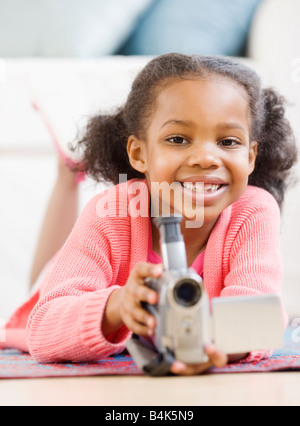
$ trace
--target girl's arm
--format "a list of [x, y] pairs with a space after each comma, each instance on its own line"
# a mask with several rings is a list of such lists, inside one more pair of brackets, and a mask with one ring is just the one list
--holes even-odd
[[124, 350], [126, 339], [130, 336], [130, 332], [123, 326], [107, 339], [103, 334], [101, 325], [108, 299], [114, 291], [120, 289], [119, 275], [112, 263], [121, 264], [122, 248], [122, 237], [117, 235], [117, 244], [119, 248], [112, 253], [112, 246], [114, 242], [114, 232], [106, 226], [107, 221], [98, 219], [96, 213], [97, 196], [88, 205], [76, 224], [71, 234], [44, 280], [40, 293], [40, 299], [31, 313], [27, 327], [27, 340], [30, 352], [38, 362], [51, 362], [72, 361], [77, 362], [92, 361]]
[[[281, 298], [281, 286], [283, 266], [280, 248], [280, 211], [277, 203], [271, 195], [264, 192], [265, 196], [261, 198], [257, 197], [255, 207], [251, 212], [245, 215], [245, 219], [239, 228], [230, 250], [230, 269], [225, 279], [225, 285], [221, 293], [221, 297], [255, 295], [272, 294], [276, 294]], [[269, 357], [272, 351], [265, 352], [252, 352], [246, 356], [241, 357], [247, 362], [257, 361], [263, 358]], [[285, 327], [288, 323], [288, 315], [282, 303], [282, 316]], [[230, 363], [237, 360], [230, 359]]]
[[247, 208], [247, 214], [241, 212], [239, 216], [244, 216], [243, 221], [239, 220], [239, 225], [233, 239], [230, 249], [228, 272], [224, 281], [224, 287], [221, 293], [222, 297], [231, 296], [235, 296], [269, 294], [276, 294], [280, 296], [283, 266], [280, 248], [280, 212], [275, 199], [264, 191], [266, 195], [266, 200], [262, 199], [256, 201], [255, 207], [251, 209]]

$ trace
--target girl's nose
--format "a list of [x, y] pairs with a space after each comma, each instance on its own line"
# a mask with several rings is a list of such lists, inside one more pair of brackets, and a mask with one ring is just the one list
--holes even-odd
[[190, 147], [190, 152], [189, 150], [187, 161], [187, 165], [190, 167], [198, 166], [204, 169], [216, 168], [220, 166], [221, 161], [219, 156], [217, 152], [217, 147], [210, 143], [206, 143], [204, 144], [196, 144]]

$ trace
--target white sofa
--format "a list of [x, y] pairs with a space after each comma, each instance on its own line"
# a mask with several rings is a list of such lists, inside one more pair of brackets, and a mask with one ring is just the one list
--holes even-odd
[[[133, 78], [150, 58], [144, 57], [103, 57], [96, 60], [17, 59], [0, 61], [0, 192], [1, 196], [0, 227], [0, 319], [6, 319], [28, 294], [28, 280], [32, 258], [43, 214], [56, 175], [56, 155], [49, 135], [38, 113], [32, 108], [30, 98], [30, 80], [47, 73], [59, 74], [61, 79], [76, 75], [89, 99], [89, 111], [93, 113], [100, 109], [107, 109], [122, 104], [126, 97]], [[249, 40], [249, 58], [243, 59], [260, 72], [267, 83], [277, 86], [295, 106], [290, 108], [288, 112], [299, 140], [300, 134], [300, 54], [299, 46], [300, 30], [297, 20], [300, 15], [299, 0], [266, 0], [259, 9], [253, 24]], [[283, 285], [283, 296], [286, 306], [291, 317], [300, 316], [300, 261], [299, 254], [300, 228], [298, 221], [300, 214], [300, 187], [298, 186], [289, 192], [283, 216], [282, 233], [282, 249], [285, 265]], [[103, 188], [88, 179], [81, 187], [81, 207], [92, 196]], [[298, 166], [297, 173], [300, 178], [300, 170]]]

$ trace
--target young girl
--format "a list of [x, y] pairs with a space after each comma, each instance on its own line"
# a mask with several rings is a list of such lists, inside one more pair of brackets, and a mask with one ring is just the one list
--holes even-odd
[[[91, 361], [122, 352], [131, 333], [152, 337], [155, 327], [155, 319], [141, 307], [141, 302], [157, 303], [158, 295], [144, 285], [146, 277], [159, 277], [162, 272], [158, 232], [151, 219], [152, 183], [174, 185], [183, 197], [175, 197], [162, 191], [154, 194], [160, 203], [168, 204], [171, 213], [179, 210], [183, 212], [182, 231], [186, 245], [188, 265], [202, 275], [209, 298], [218, 297], [280, 293], [282, 268], [279, 245], [280, 211], [288, 183], [289, 173], [296, 160], [296, 149], [290, 125], [284, 116], [283, 100], [271, 89], [262, 89], [260, 80], [254, 71], [227, 58], [190, 56], [171, 54], [153, 59], [136, 78], [124, 107], [114, 115], [98, 116], [91, 119], [84, 137], [79, 143], [85, 171], [99, 181], [111, 182], [115, 185], [92, 199], [80, 216], [65, 243], [48, 265], [38, 290], [12, 317], [8, 324], [6, 345], [15, 346], [30, 352], [38, 362]], [[206, 347], [210, 362], [204, 365], [188, 366], [176, 361], [171, 370], [178, 374], [195, 374], [203, 372], [212, 365], [223, 366], [230, 360], [215, 347]], [[55, 190], [73, 193], [71, 205], [76, 197], [75, 181], [61, 163], [59, 176], [64, 185]], [[193, 219], [191, 206], [201, 209], [201, 226], [187, 226]], [[49, 259], [46, 255], [35, 270], [35, 277]], [[182, 199], [191, 201], [182, 209]]]

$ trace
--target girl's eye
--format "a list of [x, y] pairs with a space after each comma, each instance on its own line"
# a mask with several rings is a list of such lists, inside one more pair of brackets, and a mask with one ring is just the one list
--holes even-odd
[[172, 137], [167, 139], [168, 141], [173, 143], [176, 144], [183, 144], [187, 142], [185, 138], [178, 136], [174, 136], [176, 137]]
[[233, 147], [237, 145], [239, 145], [239, 141], [238, 141], [234, 139], [225, 139], [221, 141], [220, 140], [220, 145], [224, 147]]

